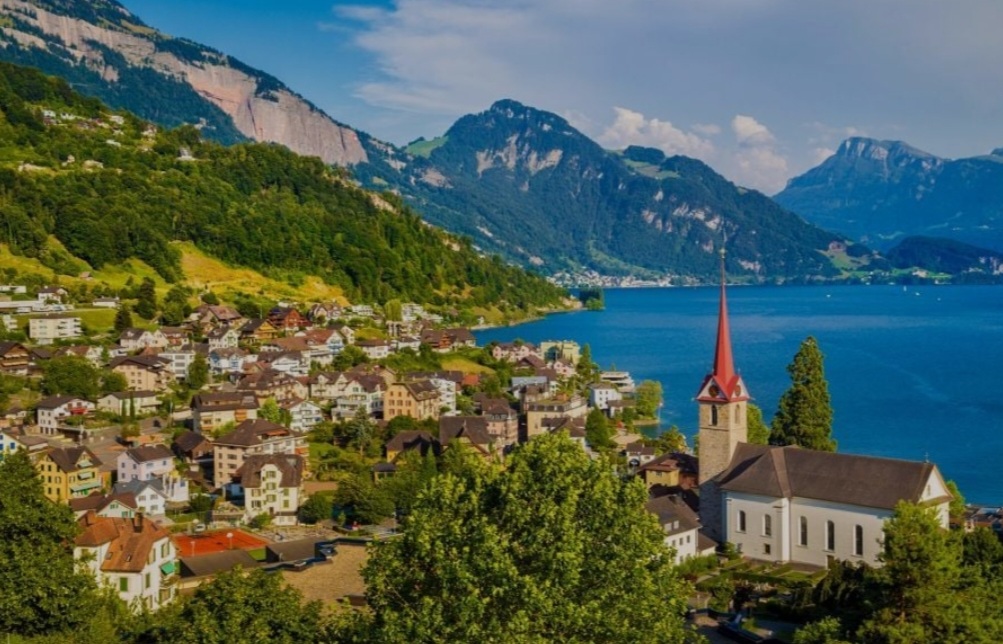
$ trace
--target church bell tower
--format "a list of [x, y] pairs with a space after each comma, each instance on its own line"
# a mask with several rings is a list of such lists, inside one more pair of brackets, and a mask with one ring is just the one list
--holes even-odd
[[747, 407], [749, 396], [741, 376], [735, 371], [731, 344], [726, 295], [724, 252], [722, 248], [721, 253], [721, 280], [718, 324], [715, 355], [712, 372], [705, 377], [696, 398], [699, 409], [699, 481], [701, 485], [717, 476], [729, 465], [738, 443], [748, 441], [747, 420]]

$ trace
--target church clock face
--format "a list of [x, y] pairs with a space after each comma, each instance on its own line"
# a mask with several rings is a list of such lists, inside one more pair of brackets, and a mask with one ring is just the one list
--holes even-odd
[[741, 385], [736, 385], [734, 389], [734, 392], [735, 396], [741, 396], [742, 394], [742, 390]]
[[708, 389], [708, 393], [711, 397], [715, 397], [719, 396], [720, 392], [720, 390], [717, 385], [712, 384]]

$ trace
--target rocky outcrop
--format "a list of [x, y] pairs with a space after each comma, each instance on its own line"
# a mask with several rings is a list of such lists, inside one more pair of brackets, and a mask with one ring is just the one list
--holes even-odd
[[[282, 85], [261, 91], [261, 77], [253, 76], [244, 65], [232, 65], [228, 56], [203, 48], [197, 49], [199, 60], [186, 60], [165, 48], [158, 48], [157, 43], [172, 39], [149, 28], [129, 30], [129, 23], [97, 25], [72, 16], [53, 13], [33, 3], [16, 0], [0, 0], [0, 14], [14, 18], [12, 25], [3, 27], [3, 32], [23, 47], [45, 48], [58, 47], [66, 54], [101, 74], [109, 82], [115, 82], [117, 76], [116, 63], [105, 59], [104, 48], [118, 52], [128, 65], [151, 68], [161, 74], [186, 83], [200, 95], [231, 117], [237, 129], [250, 139], [282, 144], [302, 155], [317, 156], [329, 164], [352, 165], [368, 160], [356, 131], [337, 123]], [[126, 19], [129, 13], [122, 9]]]

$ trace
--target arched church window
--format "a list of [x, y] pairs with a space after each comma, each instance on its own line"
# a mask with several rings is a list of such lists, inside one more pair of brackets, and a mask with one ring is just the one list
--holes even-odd
[[711, 410], [711, 425], [717, 425], [719, 421], [718, 416], [718, 409], [717, 405], [712, 405]]

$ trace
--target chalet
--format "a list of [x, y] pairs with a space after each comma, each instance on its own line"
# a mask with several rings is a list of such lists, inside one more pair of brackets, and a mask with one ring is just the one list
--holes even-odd
[[221, 348], [211, 350], [208, 355], [208, 361], [210, 372], [214, 375], [224, 375], [234, 373], [242, 373], [245, 363], [254, 357], [242, 349], [236, 348]]
[[180, 347], [190, 343], [192, 339], [191, 332], [187, 329], [179, 327], [162, 326], [159, 331], [166, 341], [166, 347]]
[[491, 350], [492, 356], [497, 360], [503, 360], [507, 362], [516, 363], [530, 355], [534, 355], [542, 360], [542, 355], [537, 346], [531, 343], [519, 342], [508, 343], [499, 343], [494, 345]]
[[278, 329], [267, 320], [261, 319], [250, 319], [239, 329], [241, 342], [253, 345], [258, 345], [264, 342], [280, 337], [281, 331]]
[[93, 365], [98, 367], [102, 367], [105, 361], [104, 356], [104, 348], [92, 345], [70, 345], [57, 348], [53, 353], [53, 357], [57, 357], [72, 356], [84, 359]]
[[293, 375], [270, 369], [248, 374], [241, 378], [237, 385], [239, 390], [253, 393], [261, 402], [269, 398], [280, 400], [292, 398], [305, 398], [309, 395], [305, 377], [299, 378]]
[[0, 372], [7, 374], [24, 376], [28, 374], [30, 363], [31, 365], [31, 353], [23, 344], [16, 342], [0, 342]]
[[334, 329], [342, 338], [345, 345], [350, 345], [355, 343], [355, 331], [350, 327], [346, 325], [342, 325]]
[[342, 315], [342, 307], [333, 301], [328, 303], [318, 303], [311, 306], [307, 313], [307, 318], [315, 324], [332, 321], [338, 318]]
[[130, 448], [119, 455], [117, 461], [117, 481], [122, 482], [133, 480], [140, 480], [145, 481], [155, 478], [159, 478], [174, 471], [173, 455], [169, 448], [161, 444]]
[[311, 326], [310, 322], [294, 308], [288, 307], [275, 307], [269, 311], [267, 318], [268, 322], [274, 327], [284, 333], [290, 334], [305, 328]]
[[461, 328], [452, 328], [450, 329], [426, 329], [422, 331], [420, 337], [421, 343], [430, 346], [434, 351], [441, 352], [448, 352], [460, 347], [476, 347], [476, 340], [469, 329]]
[[345, 393], [351, 379], [345, 373], [339, 372], [319, 372], [310, 377], [308, 381], [309, 391], [309, 397], [313, 399], [328, 401], [334, 400]]
[[642, 479], [649, 490], [657, 485], [669, 490], [681, 490], [692, 489], [697, 486], [697, 474], [698, 468], [696, 458], [690, 455], [681, 453], [669, 453], [654, 458], [643, 464], [637, 469], [637, 475]]
[[122, 331], [119, 337], [119, 345], [127, 351], [136, 351], [148, 348], [163, 348], [168, 346], [168, 341], [164, 334], [158, 329], [153, 331], [139, 328], [127, 328]]
[[48, 286], [40, 289], [37, 293], [37, 301], [41, 302], [50, 303], [61, 304], [69, 293], [61, 287], [55, 286]]
[[228, 327], [218, 327], [213, 329], [206, 334], [206, 341], [211, 352], [221, 349], [234, 349], [238, 346], [240, 336], [238, 330]]
[[181, 459], [190, 465], [201, 466], [212, 462], [212, 455], [213, 451], [212, 442], [203, 434], [189, 430], [181, 433], [173, 441], [171, 447], [177, 458]]
[[250, 419], [256, 419], [259, 405], [256, 396], [250, 392], [223, 392], [219, 393], [202, 393], [194, 396], [191, 403], [193, 427], [196, 432], [209, 432], [228, 423], [240, 423]]
[[256, 454], [296, 454], [304, 449], [305, 441], [302, 435], [287, 428], [269, 421], [259, 419], [243, 421], [231, 432], [218, 438], [214, 443], [214, 471], [215, 481], [218, 486], [228, 483], [247, 457]]
[[258, 363], [266, 369], [296, 377], [306, 376], [309, 372], [310, 363], [308, 358], [303, 352], [297, 351], [262, 351], [258, 357]]
[[139, 514], [131, 518], [107, 518], [98, 516], [94, 511], [89, 511], [77, 521], [81, 530], [74, 540], [74, 557], [91, 571], [99, 586], [110, 587], [116, 591], [120, 599], [128, 605], [140, 605], [150, 610], [155, 610], [170, 602], [175, 595], [177, 555], [169, 531]]
[[654, 447], [645, 444], [641, 441], [636, 441], [627, 445], [624, 449], [623, 454], [629, 467], [636, 468], [646, 465], [656, 458], [656, 451]]
[[225, 327], [238, 328], [243, 324], [244, 320], [243, 316], [233, 308], [225, 306], [209, 305], [202, 305], [195, 310], [190, 318], [196, 326], [204, 332], [221, 327]]

